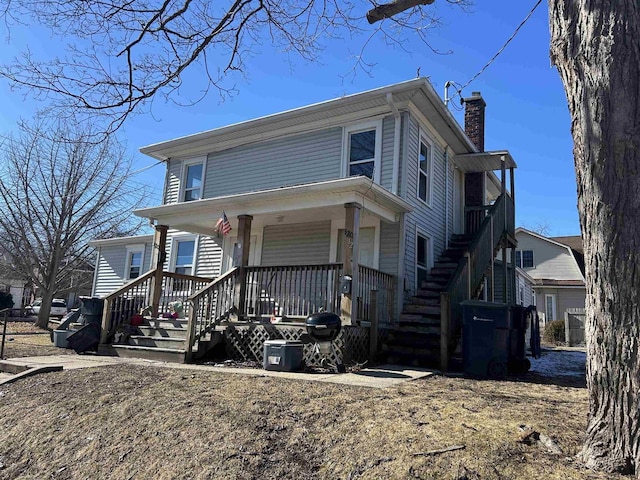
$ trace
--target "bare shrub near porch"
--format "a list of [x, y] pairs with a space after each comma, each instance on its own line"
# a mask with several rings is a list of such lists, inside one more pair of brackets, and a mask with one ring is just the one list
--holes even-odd
[[544, 329], [542, 338], [544, 343], [552, 345], [559, 345], [565, 343], [565, 325], [563, 320], [555, 320], [548, 323]]

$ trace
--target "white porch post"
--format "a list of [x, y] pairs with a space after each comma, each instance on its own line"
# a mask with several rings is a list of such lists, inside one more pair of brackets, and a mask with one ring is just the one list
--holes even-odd
[[358, 277], [359, 241], [360, 213], [361, 205], [357, 203], [348, 203], [344, 205], [345, 207], [345, 228], [344, 232], [345, 236], [343, 243], [343, 275], [348, 275], [352, 277], [351, 289], [351, 293], [343, 293], [341, 301], [341, 313], [342, 323], [346, 325], [351, 324], [355, 324], [357, 317], [358, 287], [359, 281]]

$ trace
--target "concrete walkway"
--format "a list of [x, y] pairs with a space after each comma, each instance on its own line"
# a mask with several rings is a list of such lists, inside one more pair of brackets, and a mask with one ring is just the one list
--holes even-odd
[[[408, 381], [433, 375], [437, 371], [392, 365], [383, 365], [372, 368], [365, 368], [357, 372], [341, 374], [333, 373], [309, 373], [268, 371], [261, 369], [225, 367], [191, 364], [180, 364], [138, 359], [91, 355], [57, 355], [51, 356], [28, 357], [0, 360], [0, 371], [16, 373], [32, 368], [51, 366], [62, 366], [64, 370], [81, 368], [102, 367], [121, 364], [125, 364], [177, 369], [203, 371], [230, 374], [240, 374], [258, 376], [265, 376], [298, 380], [315, 381], [373, 388], [386, 388], [398, 385]], [[6, 375], [0, 378], [0, 386], [3, 379]]]

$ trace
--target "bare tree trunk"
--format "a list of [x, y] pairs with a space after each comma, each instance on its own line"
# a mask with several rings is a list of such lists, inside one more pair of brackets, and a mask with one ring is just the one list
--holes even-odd
[[37, 319], [35, 323], [38, 327], [47, 329], [51, 310], [51, 305], [53, 297], [53, 292], [45, 291], [47, 292], [42, 292], [42, 300], [40, 310]]
[[586, 307], [587, 313], [586, 329], [588, 358], [587, 377], [590, 404], [586, 439], [581, 455], [588, 467], [613, 472], [640, 473], [640, 278], [640, 61], [640, 7], [637, 0], [550, 0], [551, 57], [562, 78], [571, 114], [575, 164], [578, 188], [578, 203], [585, 253], [587, 293]]

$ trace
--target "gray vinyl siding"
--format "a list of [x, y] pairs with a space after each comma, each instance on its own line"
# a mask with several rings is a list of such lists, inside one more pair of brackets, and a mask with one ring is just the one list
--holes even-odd
[[169, 204], [175, 203], [179, 201], [180, 179], [182, 168], [182, 163], [180, 160], [170, 159], [167, 166], [167, 172], [166, 189], [164, 203]]
[[329, 262], [331, 222], [321, 222], [283, 225], [269, 225], [264, 228], [261, 265], [321, 264]]
[[407, 153], [405, 161], [406, 175], [406, 192], [402, 197], [413, 206], [413, 211], [406, 215], [406, 252], [405, 256], [406, 288], [409, 292], [415, 292], [416, 230], [430, 238], [434, 263], [445, 249], [446, 242], [445, 235], [445, 206], [446, 196], [445, 179], [446, 175], [445, 168], [444, 150], [432, 139], [432, 160], [433, 164], [431, 184], [432, 192], [430, 205], [426, 205], [417, 197], [418, 173], [419, 125], [415, 118], [410, 116], [408, 120], [408, 134]]
[[393, 165], [394, 139], [395, 119], [392, 115], [383, 119], [382, 136], [381, 170], [380, 185], [388, 190], [392, 190]]
[[386, 273], [394, 275], [398, 275], [398, 270], [400, 231], [399, 223], [393, 224], [381, 221], [380, 226], [380, 243], [379, 266], [379, 270]]
[[[568, 309], [581, 308], [585, 308], [586, 290], [584, 287], [567, 288], [537, 287], [536, 290], [536, 295], [537, 309], [541, 314], [541, 318], [545, 313], [546, 306], [545, 299], [545, 295], [550, 294], [556, 294], [556, 312], [557, 316], [556, 320], [564, 319], [564, 312]], [[545, 319], [546, 322], [554, 319]]]
[[196, 275], [204, 277], [215, 278], [221, 274], [222, 256], [222, 239], [216, 239], [206, 236], [200, 236], [198, 244], [197, 261]]
[[335, 127], [318, 131], [269, 141], [257, 144], [245, 145], [208, 155], [204, 194], [205, 198], [255, 191], [291, 185], [295, 185], [339, 178], [341, 171], [342, 141], [342, 128]]
[[[101, 246], [98, 251], [98, 255], [96, 281], [92, 295], [94, 296], [103, 297], [111, 293], [121, 287], [130, 280], [124, 279], [125, 275], [127, 249], [127, 245], [122, 244], [112, 245]], [[137, 242], [133, 241], [130, 245], [145, 244], [142, 269], [142, 273], [146, 272], [150, 269], [151, 257], [151, 243], [147, 242]]]
[[523, 268], [529, 275], [535, 279], [578, 280], [583, 280], [580, 270], [573, 256], [568, 248], [534, 236], [520, 230], [516, 235], [518, 243], [518, 250], [532, 250], [534, 257], [534, 268]]

